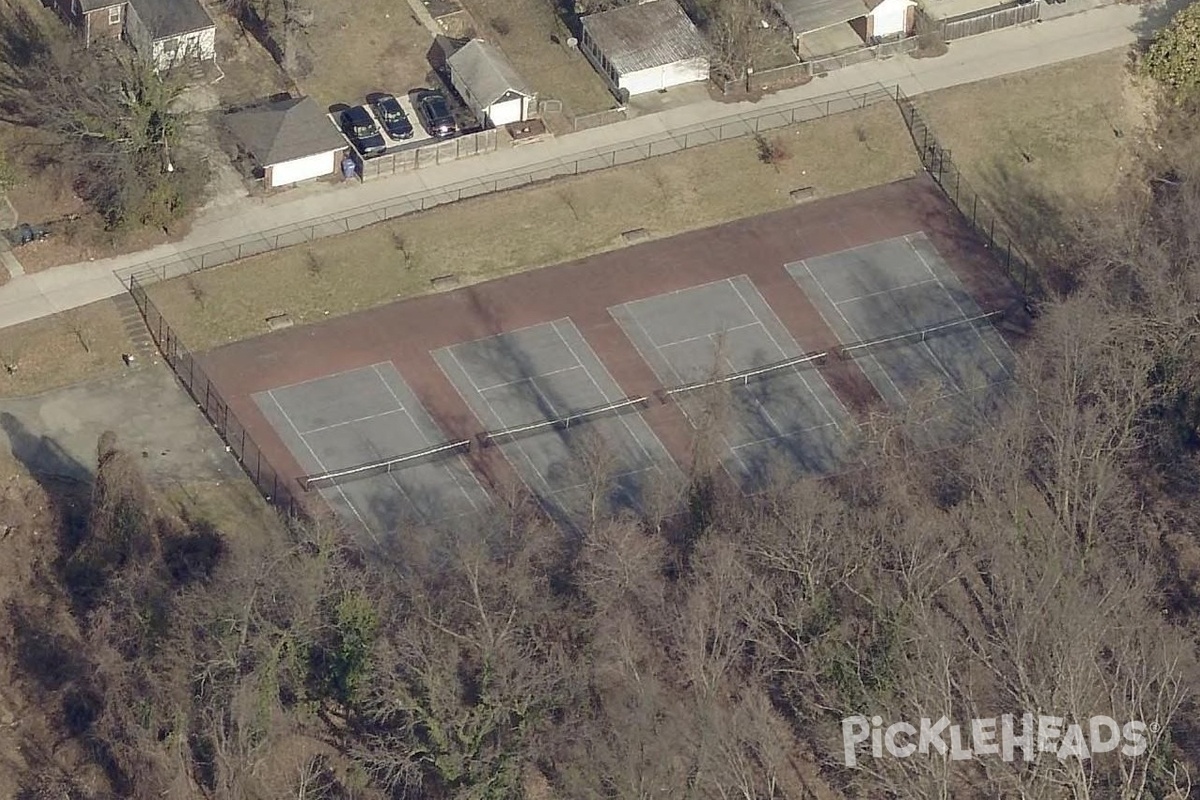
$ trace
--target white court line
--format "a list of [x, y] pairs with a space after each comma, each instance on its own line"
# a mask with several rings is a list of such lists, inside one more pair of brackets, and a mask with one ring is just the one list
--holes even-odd
[[[552, 323], [553, 329], [572, 356], [584, 370], [592, 384], [606, 403], [615, 402], [618, 398], [610, 398], [607, 392], [602, 389], [595, 377], [583, 363], [578, 354], [562, 334], [557, 323]], [[618, 415], [618, 419], [629, 435], [641, 450], [650, 464], [656, 464], [655, 460], [651, 455], [642, 441], [633, 431], [624, 415]], [[605, 372], [608, 379], [614, 386], [618, 384], [585, 340], [585, 345]], [[576, 330], [572, 322], [572, 330]]]
[[[673, 363], [664, 356], [660, 348], [649, 334], [634, 311], [628, 309], [628, 315], [641, 331], [647, 341], [654, 350], [654, 355], [665, 364], [675, 378], [675, 385], [683, 385], [685, 382]], [[699, 424], [688, 411], [685, 404], [681, 400], [677, 400], [676, 404], [696, 432], [700, 430]], [[734, 449], [730, 446], [729, 441], [724, 431], [719, 431], [719, 435], [723, 444], [734, 456], [745, 471], [746, 466]], [[723, 462], [723, 468], [736, 480], [727, 466]], [[715, 281], [707, 285], [715, 285], [723, 281]], [[643, 358], [650, 360], [644, 353]], [[635, 344], [635, 349], [641, 350]]]
[[836, 301], [834, 305], [839, 305], [857, 301], [881, 295], [885, 295], [911, 288], [936, 282], [936, 278], [931, 278], [902, 285], [883, 290], [868, 293], [848, 298], [841, 301]]
[[777, 441], [798, 436], [814, 431], [832, 427], [840, 431], [840, 427], [835, 423], [831, 422], [802, 429], [787, 433], [780, 433], [780, 435], [771, 437], [765, 437], [736, 445], [734, 449], [739, 449]]
[[[582, 368], [582, 364], [577, 364], [572, 366], [554, 370], [549, 372], [543, 373], [533, 377], [524, 377], [510, 381], [505, 381], [485, 387], [481, 387], [477, 390], [482, 393], [535, 380], [536, 378], [540, 378], [568, 372]], [[553, 325], [557, 323], [549, 323]]]
[[911, 233], [902, 234], [885, 239], [877, 240], [859, 245], [824, 254], [812, 256], [806, 259], [802, 259], [800, 263], [813, 259], [830, 258], [842, 254], [855, 252], [880, 245], [894, 242], [903, 241], [908, 242], [910, 237], [919, 236], [926, 239], [928, 238], [922, 229]]
[[400, 412], [408, 412], [402, 407], [398, 407], [387, 411], [321, 426], [301, 432], [301, 435], [305, 436], [325, 431], [344, 426], [379, 418]]
[[[683, 293], [709, 288], [726, 282], [732, 278], [725, 278], [711, 281], [701, 284], [693, 285], [643, 298], [626, 302], [616, 307], [628, 309], [633, 306], [642, 304]], [[639, 326], [651, 344], [656, 348], [662, 347], [639, 322]], [[749, 278], [744, 273], [734, 278]], [[668, 346], [678, 342], [670, 342]]]
[[661, 350], [666, 348], [684, 344], [694, 341], [707, 338], [711, 339], [715, 335], [722, 335], [753, 327], [760, 324], [757, 320], [757, 315], [754, 322], [739, 325], [722, 329], [719, 333], [710, 332], [677, 340], [655, 346]]
[[[783, 359], [789, 358], [788, 352], [781, 346], [763, 320], [742, 294], [739, 288], [731, 282], [731, 286], [742, 302], [756, 319], [762, 327], [764, 332], [777, 349]], [[799, 376], [802, 383], [830, 422], [836, 424], [838, 422], [833, 416], [799, 369], [792, 369], [793, 373]], [[754, 401], [758, 402], [764, 413], [775, 429], [782, 434], [782, 430], [774, 422], [760, 401], [756, 396]], [[755, 287], [756, 294], [769, 311], [770, 307]], [[799, 346], [793, 339], [792, 343], [797, 351], [801, 351]], [[780, 322], [776, 316], [776, 322]], [[773, 317], [775, 312], [771, 311]]]
[[[431, 446], [435, 443], [429, 438], [422, 426], [418, 424], [413, 415], [400, 401], [394, 390], [379, 371], [377, 364], [373, 368], [377, 376], [393, 398], [427, 446]], [[478, 510], [474, 501], [462, 486], [455, 471], [451, 470], [448, 465], [443, 464], [439, 466], [448, 473], [455, 486], [464, 497], [473, 510]], [[411, 501], [406, 490], [400, 485], [398, 479], [391, 477], [392, 481], [405, 496], [416, 511], [420, 513], [419, 508]], [[393, 365], [393, 370], [402, 381], [403, 379]], [[389, 472], [389, 477], [394, 473]], [[476, 477], [475, 482], [479, 485]], [[474, 474], [470, 473], [473, 479]], [[428, 520], [434, 522], [438, 520]]]
[[[837, 313], [855, 341], [862, 341], [863, 337], [858, 333], [830, 296], [823, 285], [813, 272], [807, 261], [801, 261], [800, 264], [804, 266], [810, 277], [832, 308]], [[869, 357], [877, 369], [892, 386], [903, 402], [907, 403], [907, 398], [884, 369], [873, 353]]]
[[277, 392], [294, 388], [308, 384], [332, 379], [368, 369], [372, 369], [381, 365], [391, 365], [390, 360], [373, 364], [352, 368], [329, 374], [320, 376], [281, 386], [277, 386], [269, 391]]
[[[499, 427], [504, 427], [503, 417], [499, 415], [488, 399], [479, 389], [470, 374], [461, 363], [454, 351], [454, 346], [444, 348], [446, 352], [470, 384], [472, 388], [484, 403], [492, 417], [496, 420]], [[539, 477], [546, 486], [547, 492], [551, 491], [549, 485], [534, 466], [532, 460], [519, 441], [515, 440], [510, 443], [515, 445], [518, 451], [529, 467], [531, 471]], [[535, 491], [517, 469], [518, 476], [530, 491]], [[448, 374], [447, 377], [457, 390], [457, 385]], [[464, 397], [464, 401], [470, 408], [472, 404]]]
[[[661, 469], [656, 465], [649, 466], [619, 473], [613, 473], [609, 477], [613, 479], [618, 479], [647, 472], [656, 472], [661, 473]], [[565, 487], [549, 492], [549, 497], [583, 488], [589, 487], [591, 484], [587, 481]]]
[[[267, 394], [313, 458], [321, 472], [329, 471], [301, 433], [274, 395], [274, 390], [267, 390]], [[378, 546], [382, 546], [379, 539], [361, 516], [354, 504], [350, 502], [341, 485], [334, 485], [343, 500]]]
[[[909, 238], [905, 238], [910, 248], [952, 301], [964, 320], [970, 317], [958, 302], [953, 293], [948, 290], [941, 279]], [[980, 341], [1005, 374], [1008, 374], [1008, 370], [1004, 363], [997, 355], [985, 338], [979, 328], [974, 329]]]

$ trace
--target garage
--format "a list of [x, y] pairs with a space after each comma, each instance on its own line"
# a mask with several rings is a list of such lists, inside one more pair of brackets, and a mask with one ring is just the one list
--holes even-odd
[[676, 86], [709, 80], [710, 60], [708, 44], [686, 13], [676, 0], [651, 0], [640, 4], [621, 7], [583, 17], [581, 49], [618, 97], [631, 96], [666, 90]]
[[527, 120], [531, 116], [536, 104], [536, 95], [496, 46], [484, 40], [473, 39], [458, 49], [446, 59], [452, 86], [481, 123], [494, 127]]
[[330, 121], [323, 108], [311, 99], [286, 97], [255, 104], [228, 112], [223, 116], [224, 128], [228, 131], [235, 154], [235, 162], [251, 164], [253, 176], [261, 178], [267, 188], [274, 189], [331, 175], [339, 171], [342, 157], [347, 149], [347, 143]]

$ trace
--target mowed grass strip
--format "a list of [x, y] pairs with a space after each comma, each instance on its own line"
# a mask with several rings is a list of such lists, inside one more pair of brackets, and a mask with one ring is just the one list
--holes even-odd
[[117, 372], [125, 367], [121, 355], [135, 352], [114, 300], [104, 300], [52, 316], [5, 328], [0, 336], [0, 396], [11, 397], [31, 395]]
[[308, 323], [434, 290], [434, 279], [452, 273], [458, 286], [574, 259], [625, 245], [622, 233], [641, 228], [657, 238], [790, 206], [792, 191], [811, 186], [816, 197], [830, 196], [910, 177], [920, 167], [898, 112], [890, 103], [881, 105], [775, 131], [767, 137], [784, 155], [773, 164], [761, 161], [757, 142], [747, 137], [517, 190], [471, 199], [347, 234], [153, 285], [148, 293], [177, 332], [192, 348], [203, 349], [268, 332], [267, 319], [285, 314], [295, 324]]
[[1144, 124], [1142, 95], [1127, 71], [1127, 51], [1123, 48], [1045, 68], [943, 90], [919, 97], [918, 102], [942, 144], [952, 152], [952, 158], [979, 192], [1001, 207], [1013, 197], [1035, 192], [1064, 207], [1078, 203], [1091, 206], [1110, 200], [1132, 158], [1131, 144], [1140, 138]]

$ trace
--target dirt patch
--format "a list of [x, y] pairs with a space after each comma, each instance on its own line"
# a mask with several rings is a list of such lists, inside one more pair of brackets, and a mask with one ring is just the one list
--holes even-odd
[[1130, 85], [1125, 49], [1117, 49], [1103, 54], [924, 95], [917, 101], [937, 135], [967, 178], [985, 196], [1003, 206], [1006, 198], [1035, 193], [1064, 208], [1095, 206], [1110, 199], [1132, 163], [1132, 152], [1144, 134], [1143, 103], [1130, 101], [1141, 92]]
[[341, 103], [353, 105], [363, 102], [368, 92], [387, 91], [399, 94], [416, 87], [427, 85], [430, 71], [428, 52], [433, 42], [431, 35], [419, 22], [406, 3], [389, 0], [359, 0], [353, 3], [322, 2], [310, 4], [315, 16], [305, 38], [308, 63], [296, 80], [304, 92], [326, 105]]
[[0, 342], [0, 397], [14, 397], [42, 392], [99, 376], [118, 372], [125, 368], [121, 355], [134, 352], [134, 344], [120, 312], [112, 300], [105, 300], [62, 313], [6, 328]]
[[778, 130], [766, 138], [772, 145], [772, 163], [763, 163], [758, 143], [747, 137], [510, 192], [473, 199], [358, 231], [149, 287], [154, 302], [189, 345], [199, 350], [269, 331], [268, 319], [286, 313], [298, 326], [373, 306], [396, 298], [434, 292], [433, 279], [453, 273], [460, 286], [625, 246], [622, 233], [641, 227], [657, 238], [794, 205], [793, 191], [810, 187], [814, 197], [827, 197], [908, 177], [920, 168], [898, 112], [888, 103], [861, 110]]
[[476, 33], [498, 44], [519, 74], [525, 78], [542, 99], [552, 98], [563, 101], [569, 112], [578, 116], [616, 107], [616, 101], [600, 77], [579, 50], [566, 45], [572, 33], [554, 11], [554, 4], [546, 0], [462, 0], [462, 4], [481, 28]]
[[292, 82], [263, 47], [241, 28], [227, 13], [214, 9], [209, 12], [217, 27], [217, 62], [223, 74], [219, 80], [211, 85], [224, 107], [240, 105], [293, 89]]

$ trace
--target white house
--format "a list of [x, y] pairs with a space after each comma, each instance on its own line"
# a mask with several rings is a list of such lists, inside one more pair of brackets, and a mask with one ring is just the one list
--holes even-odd
[[340, 169], [342, 156], [347, 151], [347, 143], [318, 104], [309, 98], [288, 98], [283, 100], [271, 101], [226, 113], [223, 118], [225, 127], [232, 135], [240, 154], [249, 158], [261, 172], [264, 183], [268, 188], [277, 188], [332, 174]]
[[640, 4], [625, 6], [581, 18], [582, 31], [581, 50], [620, 97], [624, 93], [635, 95], [664, 90], [676, 85], [709, 80], [710, 54], [708, 43], [676, 0], [646, 0]]
[[142, 57], [152, 62], [157, 69], [165, 69], [190, 59], [207, 61], [216, 59], [215, 24], [198, 0], [55, 0], [54, 5], [64, 17], [79, 27], [87, 45], [98, 39], [125, 37]]
[[482, 124], [496, 126], [523, 121], [531, 117], [536, 106], [536, 95], [511, 65], [497, 47], [481, 39], [473, 39], [450, 55], [446, 61], [452, 85]]

